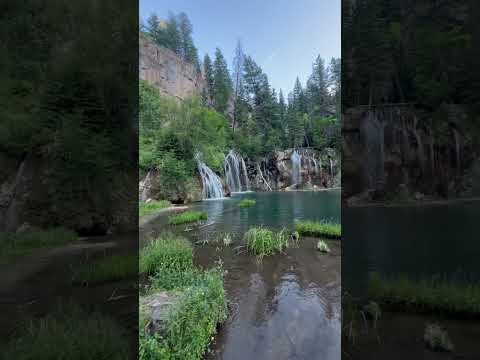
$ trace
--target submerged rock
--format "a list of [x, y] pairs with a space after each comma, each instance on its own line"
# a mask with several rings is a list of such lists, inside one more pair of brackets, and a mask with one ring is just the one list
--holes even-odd
[[178, 302], [180, 297], [179, 293], [163, 291], [162, 291], [140, 298], [140, 310], [141, 314], [144, 318], [146, 329], [150, 334], [157, 333], [161, 333], [165, 330], [166, 322], [171, 311]]

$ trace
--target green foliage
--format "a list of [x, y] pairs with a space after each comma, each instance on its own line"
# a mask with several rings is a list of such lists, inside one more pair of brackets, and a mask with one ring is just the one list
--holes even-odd
[[215, 269], [207, 272], [198, 278], [194, 286], [188, 286], [182, 294], [180, 300], [170, 314], [164, 337], [148, 335], [141, 327], [140, 334], [140, 359], [144, 359], [195, 360], [201, 360], [216, 330], [217, 324], [225, 321], [227, 316], [227, 305], [225, 292], [223, 286], [223, 277], [221, 271]]
[[73, 277], [73, 282], [78, 283], [87, 284], [85, 285], [111, 281], [120, 280], [137, 275], [138, 273], [138, 257], [133, 255], [114, 255], [83, 264], [79, 268], [75, 270]]
[[207, 212], [203, 211], [198, 211], [188, 210], [183, 212], [182, 212], [169, 218], [169, 224], [176, 225], [187, 223], [194, 222], [201, 220], [207, 220], [208, 216]]
[[139, 263], [139, 272], [145, 274], [154, 274], [161, 269], [170, 269], [174, 271], [183, 271], [189, 269], [193, 266], [193, 250], [191, 245], [188, 240], [177, 236], [171, 233], [163, 233], [157, 238], [149, 242], [140, 250]]
[[177, 14], [169, 13], [168, 18], [161, 21], [156, 14], [152, 13], [147, 20], [147, 26], [143, 29], [145, 34], [151, 37], [158, 45], [166, 47], [170, 49], [176, 53], [184, 60], [195, 65], [199, 72], [200, 68], [198, 55], [198, 51], [194, 43], [192, 35], [193, 31], [192, 25], [187, 15], [183, 12]]
[[215, 55], [215, 59], [213, 65], [213, 85], [212, 98], [214, 107], [218, 112], [222, 114], [226, 114], [229, 100], [232, 93], [232, 82], [226, 61], [220, 49], [216, 47]]
[[141, 217], [152, 213], [156, 211], [157, 210], [167, 208], [171, 206], [171, 202], [164, 200], [153, 200], [148, 202], [140, 202], [139, 205], [139, 216]]
[[73, 304], [59, 304], [55, 312], [30, 322], [21, 327], [18, 333], [3, 351], [1, 359], [16, 359], [20, 360], [39, 359], [100, 359], [127, 360], [132, 355], [128, 343], [124, 341], [126, 334], [113, 320], [99, 313], [90, 313]]
[[416, 281], [412, 280], [405, 276], [401, 276], [388, 279], [379, 275], [378, 273], [373, 273], [370, 278], [368, 291], [369, 297], [378, 301], [420, 311], [426, 311], [455, 313], [476, 314], [480, 314], [480, 287], [476, 284], [461, 283], [439, 279], [423, 279]]
[[0, 262], [8, 262], [12, 260], [16, 257], [26, 255], [40, 249], [44, 249], [69, 244], [73, 242], [77, 239], [77, 235], [73, 231], [62, 228], [55, 228], [48, 230], [32, 231], [17, 233], [0, 233]]
[[[227, 303], [225, 291], [223, 285], [223, 270], [219, 267], [207, 271], [203, 271], [193, 266], [193, 257], [190, 246], [188, 251], [185, 245], [189, 242], [182, 238], [174, 238], [178, 243], [176, 247], [168, 250], [162, 245], [161, 253], [168, 253], [165, 257], [168, 261], [157, 259], [155, 275], [150, 278], [151, 282], [150, 291], [177, 291], [181, 296], [170, 312], [164, 332], [152, 335], [146, 332], [146, 320], [141, 310], [139, 355], [142, 360], [146, 359], [195, 360], [201, 359], [211, 340], [216, 331], [217, 324], [225, 321], [227, 316]], [[163, 238], [172, 242], [173, 234], [166, 234]]]
[[251, 227], [244, 235], [244, 241], [246, 242], [247, 250], [252, 252], [258, 256], [256, 257], [260, 260], [265, 256], [269, 256], [274, 254], [277, 252], [282, 252], [289, 244], [289, 237], [285, 229], [284, 229], [279, 232], [275, 232], [269, 229], [259, 226], [261, 227]]
[[324, 220], [319, 222], [304, 220], [295, 219], [294, 223], [296, 231], [303, 235], [318, 237], [339, 238], [341, 237], [341, 224], [339, 224]]
[[238, 204], [239, 207], [245, 208], [253, 206], [256, 204], [256, 200], [250, 199], [242, 199]]

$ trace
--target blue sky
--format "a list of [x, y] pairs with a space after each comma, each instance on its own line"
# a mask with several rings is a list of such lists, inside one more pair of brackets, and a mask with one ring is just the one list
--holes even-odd
[[194, 30], [193, 35], [201, 60], [207, 51], [212, 58], [216, 47], [221, 48], [231, 70], [234, 51], [237, 39], [241, 40], [246, 53], [252, 56], [268, 76], [271, 84], [278, 91], [281, 87], [285, 95], [291, 90], [298, 75], [303, 86], [311, 72], [312, 63], [319, 53], [328, 63], [331, 57], [341, 57], [341, 17], [340, 12], [341, 0], [140, 0], [140, 17], [145, 20], [153, 11], [160, 17], [166, 17], [169, 11], [176, 13], [184, 11], [192, 22]]

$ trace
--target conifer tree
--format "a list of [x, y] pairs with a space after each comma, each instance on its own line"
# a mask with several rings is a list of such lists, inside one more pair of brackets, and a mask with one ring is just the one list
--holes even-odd
[[213, 66], [213, 104], [216, 110], [222, 114], [226, 114], [228, 109], [228, 103], [232, 94], [232, 83], [227, 65], [224, 57], [220, 49], [218, 47], [215, 52], [215, 58]]

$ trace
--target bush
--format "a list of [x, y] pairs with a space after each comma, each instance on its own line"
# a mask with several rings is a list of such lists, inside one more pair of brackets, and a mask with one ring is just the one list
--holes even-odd
[[138, 274], [138, 257], [133, 255], [115, 255], [81, 265], [74, 275], [73, 278], [73, 282], [88, 284], [92, 284], [107, 281], [112, 281], [119, 280], [134, 276]]
[[339, 224], [324, 220], [320, 222], [308, 221], [304, 221], [295, 219], [294, 224], [296, 232], [297, 230], [300, 234], [318, 237], [341, 238], [341, 224]]
[[421, 311], [437, 311], [451, 313], [480, 314], [480, 286], [473, 284], [463, 284], [442, 280], [429, 280], [423, 279], [418, 281], [414, 281], [404, 276], [388, 279], [382, 277], [377, 273], [372, 273], [369, 280], [369, 285], [368, 292], [370, 297], [386, 303]]
[[194, 222], [201, 220], [207, 220], [208, 216], [207, 212], [203, 211], [197, 211], [189, 210], [187, 211], [186, 211], [169, 218], [169, 224], [176, 225], [187, 223]]
[[47, 248], [68, 244], [76, 240], [78, 237], [75, 232], [64, 228], [56, 228], [48, 230], [33, 231], [18, 233], [0, 233], [0, 262], [7, 262], [18, 256], [26, 255], [38, 249]]
[[139, 205], [139, 216], [141, 217], [152, 213], [156, 211], [157, 210], [167, 208], [171, 206], [170, 202], [166, 200], [153, 200], [149, 202], [140, 202]]
[[244, 208], [254, 206], [256, 203], [256, 201], [252, 199], [244, 199], [240, 201], [238, 205], [239, 206]]
[[193, 264], [193, 250], [189, 241], [183, 238], [177, 236], [171, 233], [163, 233], [160, 237], [149, 242], [145, 247], [140, 250], [139, 267], [140, 273], [149, 274], [153, 274], [160, 270], [169, 269], [175, 271], [183, 271], [192, 268]]
[[289, 238], [287, 234], [285, 229], [277, 233], [273, 232], [273, 231], [263, 227], [253, 227], [248, 230], [244, 235], [244, 241], [246, 242], [247, 250], [252, 252], [256, 254], [259, 260], [260, 260], [265, 256], [273, 255], [276, 251], [281, 252], [284, 248], [288, 247], [289, 242]]
[[102, 359], [125, 360], [130, 358], [128, 344], [125, 340], [126, 335], [113, 320], [99, 313], [88, 313], [74, 304], [60, 304], [55, 313], [50, 314], [45, 317], [31, 321], [23, 326], [12, 342], [8, 344], [1, 358], [6, 360], [11, 359], [21, 360], [40, 359]]

